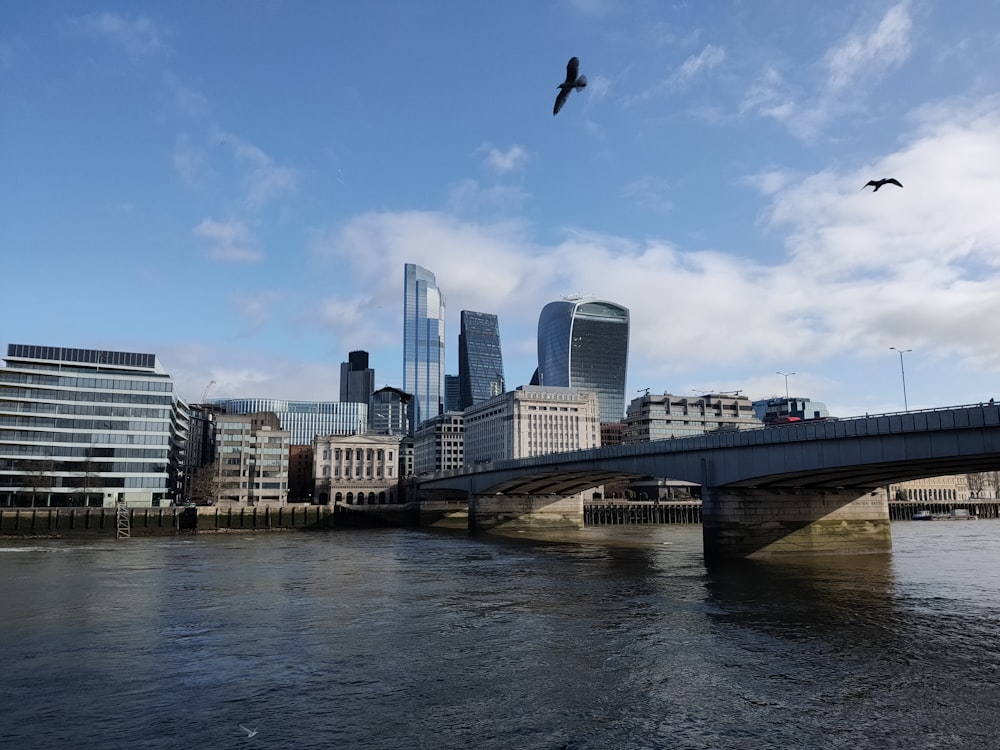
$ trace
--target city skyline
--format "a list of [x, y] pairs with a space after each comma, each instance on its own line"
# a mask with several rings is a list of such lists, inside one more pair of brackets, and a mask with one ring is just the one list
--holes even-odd
[[[117, 9], [91, 0], [12, 4], [0, 33], [5, 165], [14, 178], [0, 184], [9, 316], [3, 339], [112, 350], [156, 352], [189, 402], [214, 381], [213, 396], [329, 401], [338, 397], [339, 364], [350, 350], [369, 350], [377, 386], [403, 384], [398, 270], [407, 261], [432, 269], [449, 298], [445, 330], [458, 331], [460, 310], [489, 310], [501, 321], [507, 388], [527, 383], [535, 365], [535, 322], [544, 303], [574, 293], [619, 301], [631, 310], [632, 343], [626, 392], [742, 391], [754, 400], [785, 393], [784, 371], [792, 394], [821, 399], [834, 414], [851, 415], [977, 402], [996, 396], [1000, 349], [990, 323], [1000, 312], [1000, 219], [993, 204], [1000, 191], [1000, 82], [983, 72], [994, 68], [1000, 7], [990, 3], [939, 4], [924, 0], [850, 0], [836, 5], [716, 3], [659, 4], [625, 0], [556, 0], [552, 4], [464, 5], [447, 9], [401, 0], [388, 24], [383, 7], [311, 3], [193, 4], [188, 0]], [[554, 118], [551, 104], [570, 57], [577, 55], [590, 83]], [[381, 83], [398, 75], [399, 59], [408, 60], [407, 82], [387, 98]], [[903, 184], [873, 192], [866, 182], [891, 177]], [[457, 350], [449, 340], [445, 372], [457, 373]]]

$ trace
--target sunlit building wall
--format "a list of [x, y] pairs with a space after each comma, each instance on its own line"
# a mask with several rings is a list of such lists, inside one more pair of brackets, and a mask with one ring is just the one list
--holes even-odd
[[166, 506], [181, 486], [183, 456], [187, 427], [187, 407], [174, 394], [173, 381], [153, 354], [58, 347], [10, 344], [0, 372], [0, 506], [110, 506], [122, 501], [131, 506]]

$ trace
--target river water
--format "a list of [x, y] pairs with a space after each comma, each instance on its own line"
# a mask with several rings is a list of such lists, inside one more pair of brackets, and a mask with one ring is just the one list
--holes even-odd
[[[1000, 521], [969, 522], [893, 523], [893, 554], [797, 563], [739, 563], [707, 568], [702, 558], [700, 525], [593, 528], [559, 538], [503, 538], [394, 529], [95, 541], [0, 540], [0, 746], [14, 750], [41, 748], [583, 748], [1000, 748]], [[238, 723], [260, 731], [248, 739]]]

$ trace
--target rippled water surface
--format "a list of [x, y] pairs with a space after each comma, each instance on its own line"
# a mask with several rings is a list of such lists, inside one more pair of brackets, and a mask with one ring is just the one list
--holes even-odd
[[[971, 748], [1000, 748], [1000, 521], [894, 523], [892, 555], [799, 563], [749, 563], [705, 568], [699, 526], [615, 527], [544, 539], [473, 537], [408, 530], [343, 531], [104, 541], [0, 541], [0, 702], [0, 747], [15, 748]], [[261, 728], [249, 740], [237, 725]]]

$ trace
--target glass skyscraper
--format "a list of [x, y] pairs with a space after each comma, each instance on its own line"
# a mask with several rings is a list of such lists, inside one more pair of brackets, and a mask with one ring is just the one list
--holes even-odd
[[545, 386], [585, 388], [597, 391], [602, 423], [621, 422], [625, 412], [625, 389], [629, 335], [629, 310], [612, 302], [590, 299], [568, 298], [547, 304], [540, 314], [537, 337], [538, 355], [537, 384]]
[[461, 325], [459, 337], [459, 407], [463, 410], [473, 405], [489, 399], [505, 391], [503, 364], [497, 316], [493, 314], [463, 310], [461, 314]]
[[418, 265], [407, 263], [405, 267], [403, 361], [403, 391], [413, 395], [413, 428], [417, 429], [423, 421], [443, 413], [445, 389], [445, 300], [437, 286], [434, 274]]

